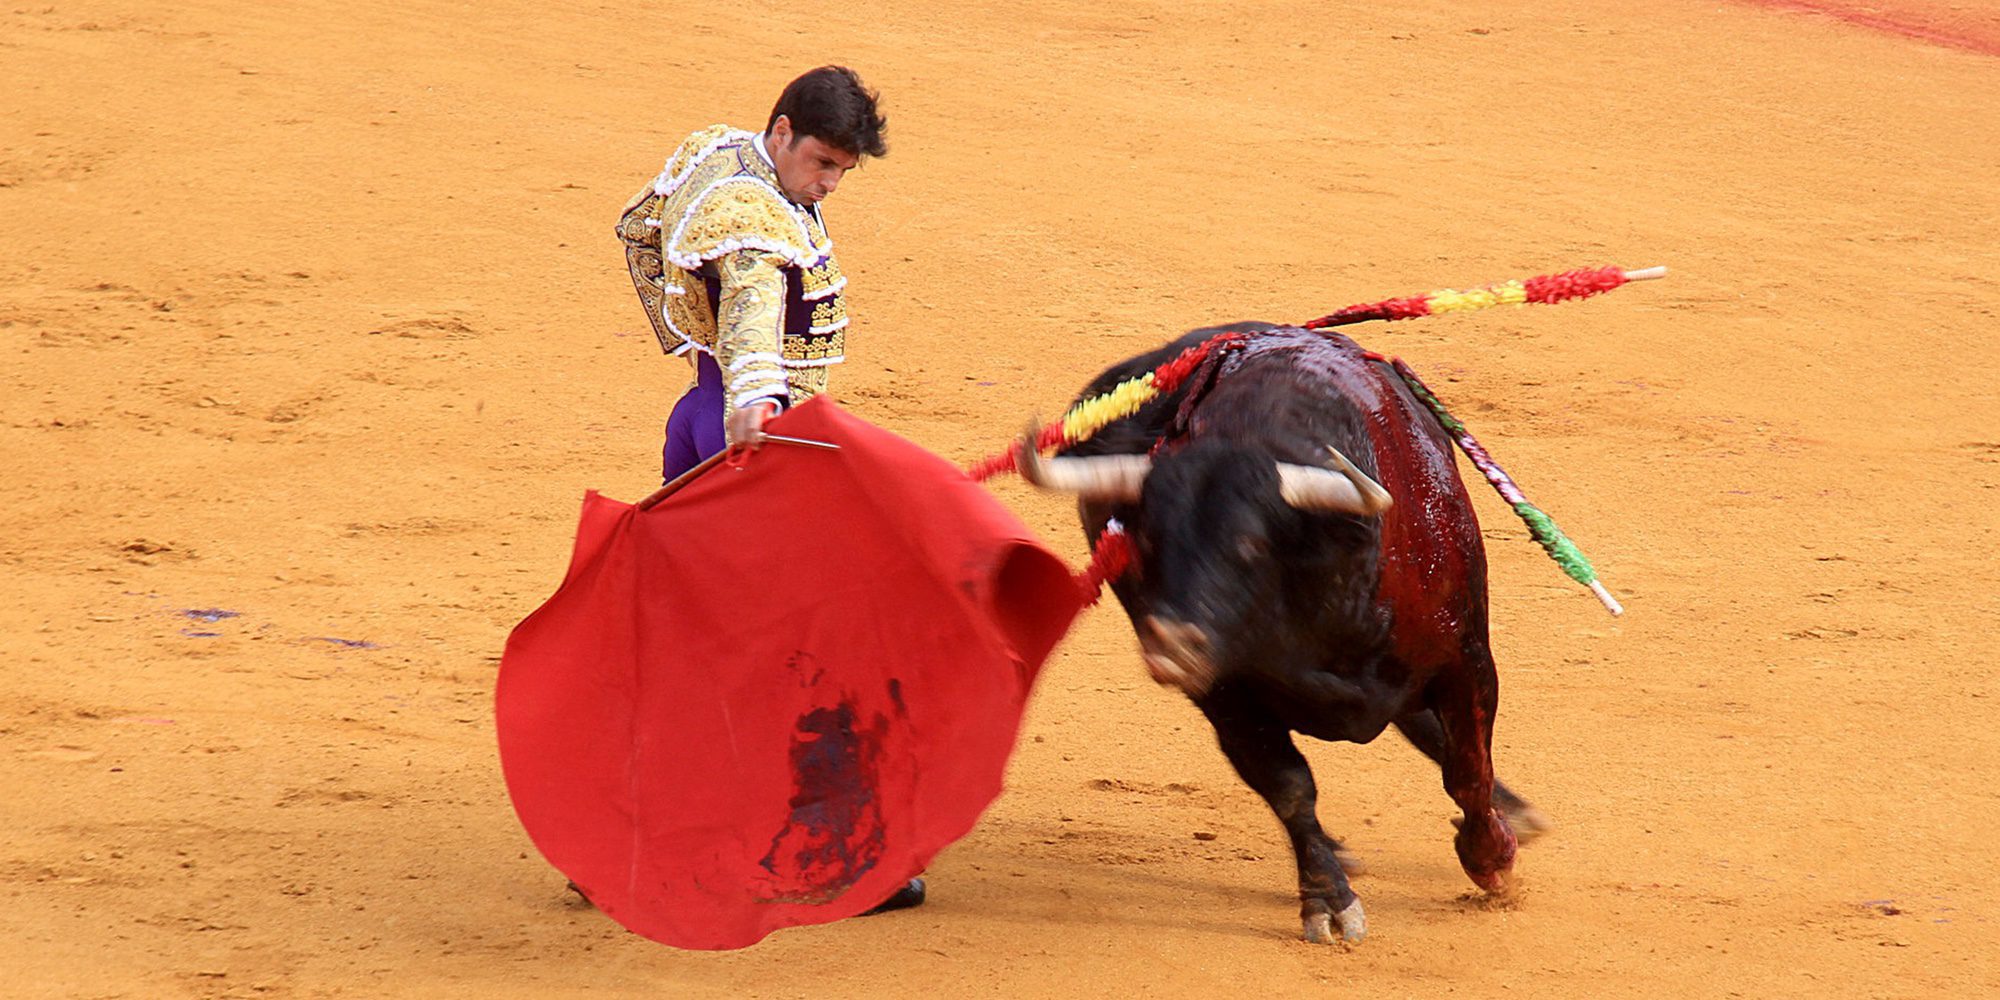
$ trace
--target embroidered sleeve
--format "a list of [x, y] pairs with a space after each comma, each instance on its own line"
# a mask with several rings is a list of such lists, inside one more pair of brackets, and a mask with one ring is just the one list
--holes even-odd
[[727, 253], [714, 261], [720, 281], [715, 356], [724, 377], [729, 408], [737, 408], [766, 397], [786, 403], [789, 396], [781, 349], [786, 294], [785, 259], [776, 253], [744, 250]]
[[826, 392], [830, 367], [822, 366], [798, 367], [788, 369], [788, 383], [790, 404], [796, 406], [815, 396]]

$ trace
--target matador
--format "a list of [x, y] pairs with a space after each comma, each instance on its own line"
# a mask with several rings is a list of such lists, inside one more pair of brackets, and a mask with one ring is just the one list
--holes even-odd
[[[664, 351], [693, 361], [696, 383], [678, 400], [667, 422], [661, 474], [668, 482], [734, 443], [757, 447], [766, 419], [827, 389], [829, 369], [843, 360], [848, 317], [843, 296], [847, 281], [835, 258], [820, 206], [861, 158], [887, 155], [877, 97], [850, 68], [828, 65], [805, 73], [784, 88], [761, 134], [715, 124], [688, 136], [668, 159], [662, 171], [630, 200], [617, 223], [634, 285]], [[916, 906], [926, 899], [925, 880], [915, 877], [870, 913]]]
[[689, 135], [668, 159], [663, 170], [628, 202], [617, 228], [637, 292], [662, 347], [670, 355], [691, 357], [696, 381], [676, 404], [667, 423], [662, 478], [670, 480], [731, 444], [759, 445], [764, 420], [827, 389], [829, 369], [843, 360], [848, 317], [843, 293], [846, 285], [822, 216], [821, 203], [862, 158], [887, 155], [877, 100], [850, 68], [828, 65], [802, 75], [783, 90], [761, 134], [716, 124]]

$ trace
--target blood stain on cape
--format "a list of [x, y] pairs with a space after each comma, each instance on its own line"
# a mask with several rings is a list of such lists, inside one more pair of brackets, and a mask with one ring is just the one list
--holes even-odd
[[[712, 470], [647, 512], [591, 492], [582, 505], [572, 557], [559, 590], [510, 635], [495, 693], [496, 731], [510, 797], [534, 845], [604, 913], [635, 932], [676, 947], [708, 950], [749, 947], [776, 930], [845, 919], [882, 902], [968, 831], [999, 793], [1036, 673], [1083, 603], [1066, 567], [1012, 513], [950, 463], [817, 397], [773, 419], [772, 431], [837, 444], [841, 450], [766, 448], [737, 470]], [[683, 595], [729, 591], [776, 560], [798, 571], [783, 600], [689, 601]], [[817, 511], [813, 531], [776, 540], [768, 526]]]
[[875, 791], [886, 721], [878, 714], [867, 728], [856, 731], [854, 705], [845, 699], [838, 706], [810, 708], [797, 722], [790, 751], [794, 788], [788, 818], [759, 864], [771, 875], [759, 896], [770, 902], [824, 904], [832, 901], [878, 864], [884, 845], [882, 808]]

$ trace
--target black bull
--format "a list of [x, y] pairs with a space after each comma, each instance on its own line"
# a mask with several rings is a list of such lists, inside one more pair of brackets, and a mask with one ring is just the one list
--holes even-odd
[[[1154, 678], [1182, 688], [1214, 726], [1222, 750], [1242, 778], [1269, 803], [1289, 835], [1297, 859], [1305, 938], [1330, 941], [1335, 926], [1350, 943], [1366, 935], [1363, 911], [1347, 880], [1342, 849], [1318, 825], [1314, 777], [1290, 733], [1366, 744], [1392, 724], [1441, 767], [1445, 789], [1463, 812], [1454, 846], [1468, 876], [1489, 893], [1506, 890], [1518, 841], [1546, 828], [1541, 815], [1495, 780], [1489, 752], [1498, 685], [1488, 641], [1486, 570], [1481, 535], [1444, 431], [1395, 374], [1344, 337], [1250, 323], [1201, 330], [1102, 372], [1081, 394], [1086, 399], [1151, 370], [1219, 331], [1248, 332], [1252, 339], [1213, 371], [1044, 463], [1023, 452], [1023, 470], [1041, 485], [1078, 492], [1084, 528], [1093, 544], [1115, 517], [1134, 544], [1131, 568], [1112, 587], [1132, 620]], [[1148, 462], [1141, 458], [1168, 432], [1177, 435]]]

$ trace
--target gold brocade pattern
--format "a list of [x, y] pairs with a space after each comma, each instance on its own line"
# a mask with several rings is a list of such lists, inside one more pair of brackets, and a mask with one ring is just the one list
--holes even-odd
[[735, 251], [716, 261], [720, 279], [718, 339], [713, 350], [725, 384], [725, 407], [734, 408], [768, 395], [790, 395], [787, 375], [779, 352], [782, 345], [786, 288], [782, 258], [765, 251]]
[[669, 282], [673, 283], [678, 291], [678, 278], [669, 274], [660, 253], [657, 226], [660, 201], [650, 182], [630, 199], [621, 214], [616, 231], [625, 248], [629, 271], [645, 312], [664, 351], [673, 354], [684, 353], [692, 344], [674, 328], [666, 316]]
[[710, 350], [714, 345], [716, 325], [711, 309], [705, 282], [700, 275], [669, 266], [664, 269], [670, 292], [665, 298], [663, 314], [672, 334], [680, 340], [679, 350], [669, 349], [671, 354], [692, 349]]
[[[691, 134], [676, 150], [659, 176], [630, 199], [617, 225], [636, 289], [663, 349], [677, 355], [696, 348], [724, 357], [724, 342], [763, 341], [762, 329], [719, 333], [702, 271], [716, 272], [720, 260], [740, 254], [774, 270], [758, 287], [775, 282], [778, 297], [765, 302], [777, 316], [770, 351], [779, 354], [797, 392], [791, 393], [795, 402], [823, 390], [826, 381], [824, 367], [843, 360], [846, 311], [840, 295], [846, 284], [818, 215], [789, 203], [778, 190], [776, 174], [755, 148], [753, 134], [718, 124]], [[789, 281], [811, 310], [810, 332], [785, 336], [785, 288]], [[753, 315], [718, 304], [724, 327]], [[760, 328], [771, 318], [761, 309], [753, 317]], [[741, 286], [753, 284], [738, 274]]]
[[[670, 233], [665, 232], [666, 219], [674, 218], [675, 199], [669, 197], [662, 220], [664, 256], [678, 267], [691, 269], [726, 252], [745, 249], [765, 250], [782, 256], [782, 264], [801, 268], [820, 263], [828, 253], [825, 237], [807, 214], [796, 210], [777, 193], [775, 187], [749, 174], [738, 173], [712, 181], [685, 206]], [[698, 171], [695, 180], [704, 179]]]
[[838, 332], [838, 328], [844, 326], [848, 318], [843, 299], [835, 297], [813, 303], [811, 319], [811, 329], [819, 336], [824, 336]]
[[825, 392], [828, 384], [830, 367], [825, 366], [787, 368], [791, 404], [797, 405], [816, 395]]
[[803, 293], [806, 300], [817, 300], [839, 292], [844, 285], [844, 279], [834, 258], [830, 255], [821, 264], [805, 269], [802, 276]]

